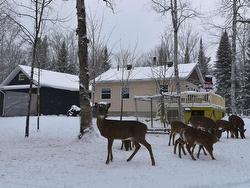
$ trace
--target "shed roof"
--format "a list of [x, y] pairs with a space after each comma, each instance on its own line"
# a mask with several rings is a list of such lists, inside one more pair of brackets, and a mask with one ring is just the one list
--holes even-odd
[[[40, 86], [43, 87], [50, 87], [54, 88], [59, 89], [74, 91], [79, 91], [79, 77], [76, 75], [74, 75], [52, 71], [40, 69]], [[31, 72], [31, 68], [30, 66], [18, 65], [2, 83], [0, 88], [6, 89], [11, 81], [20, 71], [24, 73], [28, 78], [30, 78]], [[34, 68], [34, 84], [38, 86], [38, 68]]]

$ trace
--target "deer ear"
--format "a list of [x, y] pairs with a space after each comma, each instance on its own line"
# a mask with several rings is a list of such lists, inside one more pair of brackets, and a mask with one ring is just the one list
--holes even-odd
[[98, 103], [96, 101], [94, 106], [97, 107]]
[[112, 103], [108, 103], [107, 106], [108, 110], [110, 108], [111, 104]]

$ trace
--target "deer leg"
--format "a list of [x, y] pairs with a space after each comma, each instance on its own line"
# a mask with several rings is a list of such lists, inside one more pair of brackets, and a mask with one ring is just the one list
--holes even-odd
[[145, 140], [139, 142], [143, 145], [148, 149], [150, 156], [152, 164], [152, 166], [155, 166], [155, 162], [152, 150], [151, 145]]
[[109, 137], [108, 142], [108, 153], [106, 163], [107, 165], [109, 162], [111, 157], [111, 162], [113, 158], [112, 153], [112, 149], [113, 139], [110, 139]]
[[170, 146], [172, 134], [172, 131], [169, 135], [169, 141], [168, 145]]
[[182, 147], [181, 147], [184, 155], [186, 155], [185, 149], [184, 148], [184, 144], [186, 143], [182, 143]]
[[246, 129], [242, 129], [244, 130], [240, 130], [240, 135], [242, 139], [246, 138], [244, 132], [245, 134]]
[[204, 147], [202, 145], [202, 147], [204, 154], [204, 155], [208, 155], [207, 154]]
[[192, 151], [191, 151], [193, 155], [194, 151], [194, 150], [196, 146], [196, 144], [194, 144], [192, 148]]
[[206, 148], [212, 159], [212, 160], [216, 160], [215, 159], [213, 155], [213, 145], [209, 145], [211, 144], [207, 145], [204, 145], [205, 149]]
[[111, 139], [110, 153], [110, 160], [112, 163], [113, 160], [112, 147], [114, 139]]
[[141, 146], [140, 145], [136, 140], [135, 143], [135, 149], [131, 156], [126, 160], [128, 161], [132, 160], [132, 159], [136, 153], [137, 153]]
[[120, 149], [122, 150], [123, 148], [124, 143], [122, 139], [122, 144]]
[[200, 152], [203, 147], [202, 145], [199, 145], [199, 148], [197, 153], [197, 157], [199, 160]]
[[172, 143], [174, 146], [175, 136], [177, 134], [174, 133], [173, 132]]
[[178, 140], [179, 140], [178, 138], [175, 142], [174, 147], [174, 154], [176, 154], [176, 148], [178, 144]]
[[187, 151], [188, 151], [190, 155], [193, 160], [196, 160], [193, 155], [193, 154], [190, 149], [190, 145], [188, 144], [186, 144]]
[[183, 146], [180, 142], [178, 145], [179, 158], [183, 158], [181, 156], [181, 150], [183, 147]]

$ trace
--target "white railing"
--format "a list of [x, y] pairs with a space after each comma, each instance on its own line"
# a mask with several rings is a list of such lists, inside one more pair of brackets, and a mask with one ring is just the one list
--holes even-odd
[[[216, 94], [211, 92], [200, 92], [190, 91], [186, 91], [181, 93], [181, 102], [183, 106], [184, 107], [203, 106], [211, 106], [220, 108], [225, 109], [225, 102], [224, 98], [219, 95]], [[177, 99], [175, 98], [173, 98], [168, 101], [170, 104], [170, 106], [175, 104], [177, 103]]]

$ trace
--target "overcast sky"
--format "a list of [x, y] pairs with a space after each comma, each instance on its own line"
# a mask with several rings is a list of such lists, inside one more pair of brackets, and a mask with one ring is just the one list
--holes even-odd
[[[113, 0], [115, 3], [115, 13], [106, 7], [103, 0], [85, 0], [88, 13], [97, 14], [101, 19], [101, 15], [104, 15], [103, 34], [108, 35], [112, 33], [109, 43], [110, 46], [114, 46], [115, 50], [119, 50], [121, 45], [124, 48], [133, 48], [137, 43], [137, 52], [140, 53], [146, 52], [154, 48], [160, 41], [160, 37], [171, 25], [171, 23], [167, 17], [163, 17], [152, 10], [150, 0]], [[193, 30], [199, 32], [200, 36], [203, 37], [204, 42], [207, 47], [207, 53], [213, 57], [217, 48], [217, 47], [210, 45], [212, 40], [205, 28], [207, 22], [212, 18], [210, 17], [219, 5], [220, 0], [191, 0], [193, 7], [200, 13], [202, 18], [191, 20], [190, 21]], [[55, 1], [59, 3], [60, 15], [70, 16], [71, 20], [65, 24], [62, 24], [66, 30], [70, 30], [75, 29], [76, 25], [75, 10], [75, 0], [70, 0], [65, 3], [61, 3], [61, 0]]]

